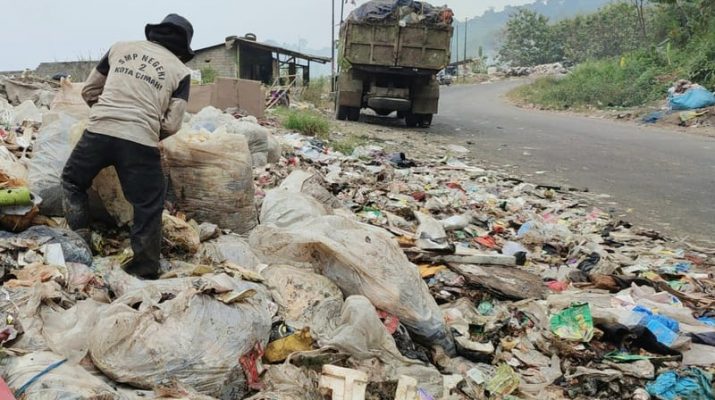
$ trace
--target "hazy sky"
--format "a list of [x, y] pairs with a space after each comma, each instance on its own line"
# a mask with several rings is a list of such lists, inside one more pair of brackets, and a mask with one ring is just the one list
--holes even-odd
[[[74, 61], [82, 59], [98, 59], [115, 41], [143, 39], [144, 25], [149, 22], [159, 22], [168, 12], [176, 12], [185, 16], [193, 23], [195, 30], [193, 47], [198, 48], [222, 42], [229, 35], [242, 35], [248, 32], [256, 33], [259, 41], [274, 40], [280, 43], [298, 43], [300, 39], [306, 39], [310, 48], [323, 48], [329, 46], [331, 25], [330, 18], [330, 0], [143, 0], [106, 1], [78, 0], [65, 1], [47, 0], [7, 1], [2, 12], [3, 33], [0, 37], [0, 70], [21, 70], [25, 68], [34, 68], [42, 61]], [[447, 1], [459, 19], [479, 15], [491, 6], [500, 9], [506, 5], [519, 5], [531, 2], [530, 0], [439, 0], [431, 3], [441, 4]], [[355, 6], [346, 4], [346, 13]], [[338, 11], [341, 0], [335, 0]], [[359, 5], [366, 0], [355, 0]]]

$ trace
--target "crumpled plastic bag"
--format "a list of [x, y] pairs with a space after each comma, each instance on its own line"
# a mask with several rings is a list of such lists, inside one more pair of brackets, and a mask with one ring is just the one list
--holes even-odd
[[[198, 279], [187, 278], [171, 280], [175, 287], [162, 290], [159, 284], [141, 282], [144, 287], [128, 291], [103, 311], [90, 335], [90, 355], [95, 366], [116, 382], [126, 383], [138, 388], [150, 389], [173, 378], [203, 394], [214, 396], [227, 392], [244, 393], [245, 378], [239, 358], [251, 352], [256, 346], [264, 349], [270, 332], [273, 305], [261, 286], [232, 278], [225, 274], [204, 276]], [[190, 286], [180, 290], [181, 285]]]
[[407, 359], [401, 355], [394, 340], [378, 317], [376, 309], [366, 297], [355, 295], [347, 298], [343, 306], [340, 319], [336, 328], [319, 339], [319, 345], [323, 347], [328, 346], [339, 350], [350, 355], [358, 360], [362, 360], [375, 357], [384, 360], [396, 359], [408, 363], [415, 363], [415, 361]]
[[342, 203], [326, 189], [323, 178], [316, 173], [300, 170], [295, 170], [284, 179], [279, 188], [287, 191], [291, 193], [303, 193], [313, 198], [325, 206], [327, 210], [343, 208]]
[[262, 261], [269, 264], [274, 263], [291, 264], [302, 263], [311, 266], [334, 282], [346, 296], [359, 294], [368, 298], [374, 306], [398, 317], [417, 341], [430, 345], [441, 345], [449, 355], [455, 352], [454, 341], [445, 324], [442, 313], [421, 277], [416, 266], [411, 264], [397, 243], [386, 231], [339, 216], [323, 216], [286, 228], [258, 226], [250, 236], [250, 245]]
[[22, 102], [19, 106], [15, 107], [13, 119], [11, 123], [13, 125], [21, 125], [26, 122], [33, 124], [40, 124], [43, 120], [41, 111], [37, 107], [34, 102], [30, 100], [25, 100], [27, 101]]
[[714, 398], [712, 384], [712, 375], [697, 368], [689, 368], [681, 372], [673, 371], [667, 371], [659, 375], [655, 381], [646, 385], [646, 389], [649, 394], [660, 400], [676, 400], [680, 399], [697, 400], [710, 400]]
[[228, 262], [253, 270], [260, 264], [260, 261], [254, 253], [247, 241], [237, 235], [223, 235], [215, 239], [202, 243], [196, 257], [199, 263], [220, 264]]
[[173, 216], [166, 211], [164, 211], [162, 215], [162, 229], [164, 241], [169, 243], [170, 247], [192, 254], [197, 252], [199, 250], [200, 242], [199, 232], [186, 221], [176, 216]]
[[563, 339], [584, 342], [588, 342], [593, 338], [594, 330], [594, 325], [589, 304], [576, 304], [567, 308], [552, 316], [550, 322], [552, 332], [557, 336]]
[[95, 325], [101, 313], [108, 305], [91, 300], [84, 300], [79, 302], [73, 307], [67, 310], [55, 310], [49, 307], [42, 307], [39, 314], [42, 321], [42, 334], [50, 350], [74, 363], [78, 363], [87, 355], [89, 348], [89, 340], [88, 333]]
[[323, 399], [318, 388], [318, 382], [319, 378], [316, 373], [307, 369], [302, 369], [287, 363], [285, 364], [268, 366], [266, 372], [262, 378], [262, 382], [265, 387], [262, 391], [248, 398], [247, 400], [321, 400]]
[[[89, 399], [126, 400], [124, 396], [119, 394], [115, 389], [77, 364], [65, 362], [42, 376], [34, 383], [29, 386], [24, 393], [25, 399], [42, 400]], [[63, 360], [63, 357], [51, 352], [36, 352], [20, 357], [5, 357], [0, 362], [5, 380], [10, 388], [15, 391], [49, 367]]]
[[22, 161], [18, 160], [5, 146], [0, 146], [0, 183], [6, 183], [8, 187], [18, 187], [27, 186], [28, 178], [28, 169]]
[[211, 222], [224, 229], [229, 229], [239, 234], [247, 233], [257, 225], [257, 212], [254, 200], [255, 195], [249, 149], [247, 142], [243, 136], [230, 134], [225, 132], [201, 133], [183, 130], [162, 142], [163, 153], [176, 197], [178, 208], [192, 218], [200, 222]]
[[265, 284], [269, 289], [274, 300], [279, 306], [279, 315], [285, 320], [287, 324], [298, 329], [309, 327], [314, 332], [320, 335], [325, 332], [327, 324], [338, 319], [343, 303], [343, 295], [339, 288], [327, 278], [308, 270], [286, 265], [273, 265], [264, 269], [261, 274], [265, 279]]
[[0, 98], [0, 126], [8, 127], [13, 124], [15, 113], [14, 107], [8, 103], [8, 101], [3, 98]]

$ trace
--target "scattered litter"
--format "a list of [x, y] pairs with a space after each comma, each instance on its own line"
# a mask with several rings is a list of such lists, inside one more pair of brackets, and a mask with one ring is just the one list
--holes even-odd
[[[94, 226], [89, 245], [77, 234], [63, 229], [60, 174], [74, 140], [78, 139], [88, 110], [79, 97], [80, 86], [64, 83], [49, 112], [36, 100], [43, 124], [21, 114], [24, 125], [11, 126], [26, 95], [56, 88], [30, 82], [25, 86], [11, 82], [11, 105], [0, 101], [0, 204], [0, 222], [17, 232], [0, 231], [0, 334], [2, 378], [17, 397], [57, 400], [69, 397], [125, 399], [151, 398], [204, 399], [320, 399], [325, 397], [438, 399], [443, 398], [712, 398], [710, 371], [715, 365], [714, 250], [636, 227], [595, 206], [595, 195], [528, 183], [508, 174], [471, 165], [463, 156], [469, 149], [456, 145], [419, 147], [390, 141], [360, 145], [349, 156], [333, 149], [330, 141], [294, 133], [274, 134], [271, 121], [242, 118], [210, 108], [186, 120], [181, 132], [161, 144], [171, 195], [163, 218], [162, 279], [144, 282], [121, 271], [131, 254], [126, 225], [131, 215], [120, 200], [116, 174], [108, 172], [92, 185], [91, 205], [110, 219]], [[395, 21], [417, 23], [413, 18], [449, 18], [411, 9]]]
[[551, 329], [555, 335], [564, 339], [584, 342], [588, 342], [592, 339], [594, 332], [594, 327], [589, 304], [580, 304], [571, 306], [552, 316], [550, 321]]

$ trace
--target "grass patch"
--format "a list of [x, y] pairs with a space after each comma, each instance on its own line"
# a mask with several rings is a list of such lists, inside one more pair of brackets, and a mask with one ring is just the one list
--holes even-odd
[[283, 109], [276, 112], [282, 120], [283, 126], [288, 129], [300, 132], [306, 135], [315, 136], [321, 139], [327, 139], [330, 129], [330, 123], [324, 116], [308, 111], [296, 111]]
[[330, 143], [331, 147], [336, 151], [338, 151], [345, 155], [351, 155], [356, 147], [366, 144], [368, 142], [368, 138], [364, 136], [350, 135], [346, 135], [346, 136], [335, 140], [331, 140]]
[[580, 65], [570, 74], [563, 78], [547, 77], [538, 79], [534, 83], [520, 87], [509, 93], [512, 98], [541, 106], [548, 109], [581, 109], [594, 107], [601, 109], [618, 108], [639, 106], [665, 97], [667, 89], [678, 74], [662, 60], [641, 54], [620, 58], [586, 62]]
[[684, 49], [660, 48], [653, 48], [630, 53], [620, 57], [585, 62], [576, 67], [570, 74], [563, 78], [546, 77], [512, 91], [508, 96], [516, 101], [534, 104], [547, 109], [575, 109], [596, 108], [600, 109], [637, 107], [656, 101], [663, 101], [667, 95], [667, 90], [677, 79], [688, 79], [711, 90], [715, 89], [715, 25], [709, 32], [693, 40]]

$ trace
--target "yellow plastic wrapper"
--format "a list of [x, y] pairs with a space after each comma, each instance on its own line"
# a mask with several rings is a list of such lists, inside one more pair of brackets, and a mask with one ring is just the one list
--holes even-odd
[[276, 363], [284, 361], [292, 354], [296, 352], [310, 351], [312, 348], [313, 340], [309, 328], [304, 328], [304, 329], [292, 335], [279, 339], [268, 344], [265, 351], [264, 358], [268, 363]]

